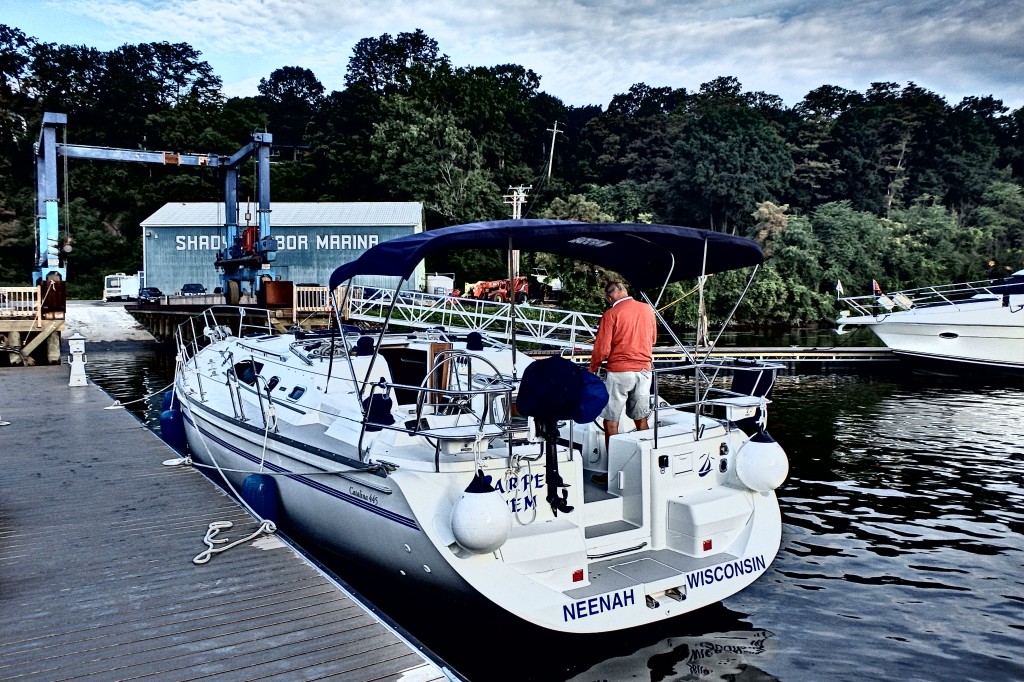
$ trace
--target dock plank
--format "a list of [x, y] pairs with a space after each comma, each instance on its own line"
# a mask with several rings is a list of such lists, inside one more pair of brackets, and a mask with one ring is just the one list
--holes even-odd
[[193, 468], [161, 464], [177, 455], [128, 411], [103, 409], [114, 401], [94, 385], [68, 387], [68, 366], [0, 368], [0, 418], [11, 423], [0, 428], [0, 621], [0, 680], [127, 680], [143, 678], [166, 680], [385, 680], [422, 681], [462, 679], [412, 638], [367, 608], [278, 535], [261, 535], [196, 566], [191, 559], [206, 549], [203, 540], [210, 522], [232, 521], [219, 537], [245, 538], [258, 529], [258, 523], [244, 508]]

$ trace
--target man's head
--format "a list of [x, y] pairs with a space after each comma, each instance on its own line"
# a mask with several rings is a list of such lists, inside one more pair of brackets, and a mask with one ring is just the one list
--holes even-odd
[[606, 300], [609, 304], [611, 304], [629, 295], [625, 286], [625, 285], [620, 282], [608, 282], [605, 287], [604, 292]]

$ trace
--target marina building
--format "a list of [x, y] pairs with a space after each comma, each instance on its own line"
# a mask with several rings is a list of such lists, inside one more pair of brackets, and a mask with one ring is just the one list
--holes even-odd
[[[334, 268], [356, 258], [376, 243], [423, 231], [423, 205], [418, 202], [271, 202], [269, 215], [270, 234], [277, 242], [277, 256], [266, 273], [274, 278], [301, 284], [326, 285]], [[177, 293], [185, 283], [201, 283], [211, 292], [221, 285], [220, 275], [214, 264], [218, 251], [224, 248], [226, 237], [225, 203], [211, 202], [167, 203], [142, 222], [143, 266], [146, 285], [159, 288], [167, 294]], [[239, 204], [238, 230], [258, 224], [255, 206]], [[369, 286], [388, 288], [394, 286], [393, 278], [380, 278], [380, 282], [368, 280], [359, 283]], [[420, 288], [425, 284], [422, 262], [413, 277], [411, 285]]]

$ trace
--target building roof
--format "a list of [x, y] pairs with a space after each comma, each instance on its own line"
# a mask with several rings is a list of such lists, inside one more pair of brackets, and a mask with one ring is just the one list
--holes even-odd
[[[394, 225], [421, 225], [423, 218], [423, 205], [418, 202], [270, 202], [270, 219], [271, 229], [275, 226], [355, 225], [364, 226]], [[176, 227], [197, 226], [223, 226], [225, 222], [225, 205], [221, 202], [183, 202], [166, 204], [140, 223], [143, 228], [172, 226]], [[257, 224], [256, 205], [239, 202], [238, 225]], [[247, 211], [253, 215], [247, 222], [244, 215]]]

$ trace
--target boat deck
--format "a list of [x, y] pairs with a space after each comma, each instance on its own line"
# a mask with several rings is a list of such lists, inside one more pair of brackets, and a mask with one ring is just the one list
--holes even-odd
[[385, 616], [372, 609], [279, 536], [260, 535], [196, 565], [192, 559], [208, 548], [203, 539], [211, 522], [230, 521], [234, 526], [220, 533], [231, 542], [248, 537], [259, 528], [255, 518], [191, 467], [161, 465], [177, 454], [126, 410], [104, 410], [114, 401], [94, 385], [68, 387], [69, 367], [0, 368], [0, 428], [0, 614], [0, 680], [134, 679], [149, 676], [165, 681], [215, 678], [220, 680], [317, 679], [424, 681], [462, 679]]

